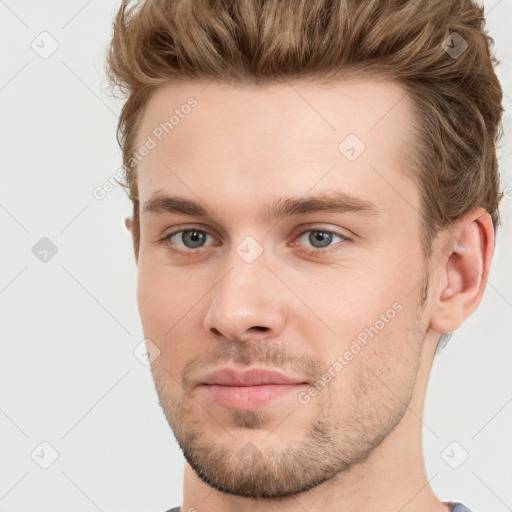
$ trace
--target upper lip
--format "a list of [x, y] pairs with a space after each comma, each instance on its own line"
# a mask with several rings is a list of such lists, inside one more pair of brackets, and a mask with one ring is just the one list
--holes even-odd
[[264, 369], [251, 369], [243, 372], [235, 370], [231, 368], [222, 368], [208, 374], [204, 379], [203, 384], [213, 384], [231, 386], [252, 386], [270, 384], [299, 384], [306, 383], [303, 379], [291, 377], [278, 372]]

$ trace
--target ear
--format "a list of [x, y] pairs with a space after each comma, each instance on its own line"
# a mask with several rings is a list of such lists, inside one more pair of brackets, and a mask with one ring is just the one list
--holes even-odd
[[471, 210], [460, 219], [441, 238], [435, 250], [437, 266], [437, 277], [433, 296], [431, 320], [430, 327], [440, 333], [450, 333], [456, 330], [473, 312], [479, 304], [484, 293], [494, 249], [494, 231], [491, 217], [483, 208], [476, 208]]
[[125, 225], [127, 229], [127, 230], [131, 232], [132, 224], [132, 218], [130, 217], [126, 217], [124, 221]]

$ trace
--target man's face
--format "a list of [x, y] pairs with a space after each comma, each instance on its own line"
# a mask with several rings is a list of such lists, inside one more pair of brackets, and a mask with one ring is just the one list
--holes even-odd
[[[141, 232], [138, 266], [138, 303], [145, 336], [161, 351], [151, 366], [161, 405], [189, 464], [206, 484], [228, 493], [252, 497], [279, 497], [302, 492], [363, 461], [400, 422], [413, 393], [428, 321], [428, 308], [421, 304], [426, 267], [420, 245], [420, 191], [407, 176], [401, 149], [407, 147], [412, 120], [411, 107], [400, 86], [383, 81], [349, 81], [328, 88], [301, 81], [267, 86], [233, 86], [221, 83], [191, 82], [160, 87], [149, 101], [138, 134], [139, 146], [151, 139], [156, 142], [138, 166]], [[307, 384], [240, 390], [223, 399], [213, 391], [227, 389], [205, 385], [209, 373], [227, 366], [243, 373], [253, 367], [274, 370]], [[336, 211], [293, 210], [282, 217], [265, 216], [277, 203], [286, 207], [288, 198], [306, 200], [324, 194], [344, 194], [345, 206]], [[157, 194], [199, 202], [208, 215], [165, 209]], [[181, 113], [167, 135], [161, 126], [177, 110]], [[192, 95], [198, 105], [182, 109]], [[144, 209], [151, 198], [153, 209]]]

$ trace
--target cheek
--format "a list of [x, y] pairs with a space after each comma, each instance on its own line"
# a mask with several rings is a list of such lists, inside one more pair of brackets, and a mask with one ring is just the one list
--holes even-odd
[[138, 307], [145, 337], [153, 341], [159, 347], [160, 355], [156, 366], [164, 366], [167, 371], [178, 379], [177, 371], [182, 369], [190, 360], [191, 356], [201, 351], [201, 346], [196, 346], [200, 337], [198, 315], [203, 314], [201, 307], [201, 300], [208, 288], [200, 288], [200, 282], [192, 282], [196, 278], [189, 277], [181, 270], [168, 266], [158, 265], [148, 259], [140, 258], [138, 268], [137, 297]]
[[176, 293], [176, 286], [173, 282], [170, 275], [166, 275], [161, 268], [146, 262], [143, 258], [139, 260], [137, 290], [137, 303], [145, 337], [156, 343], [162, 353], [169, 349], [169, 343], [164, 342], [173, 336], [180, 317], [184, 314], [178, 305], [183, 302], [182, 294]]
[[[420, 265], [416, 269], [413, 260], [399, 272], [397, 264], [392, 262], [388, 265], [382, 260], [373, 267], [366, 265], [364, 271], [350, 271], [342, 269], [330, 275], [302, 281], [301, 285], [294, 289], [299, 296], [307, 298], [306, 305], [321, 319], [322, 324], [310, 314], [297, 316], [297, 322], [301, 325], [299, 332], [311, 333], [312, 322], [318, 326], [317, 334], [311, 338], [318, 339], [315, 349], [327, 366], [335, 364], [340, 376], [338, 386], [356, 389], [353, 381], [362, 379], [362, 386], [367, 381], [372, 370], [390, 383], [399, 387], [410, 381], [419, 357], [419, 347], [423, 338], [418, 316], [418, 297], [420, 286], [415, 290], [411, 283], [421, 282]], [[378, 378], [374, 376], [371, 381], [377, 384]], [[314, 281], [315, 287], [309, 284]]]
[[325, 327], [324, 332], [326, 339], [330, 338], [336, 344], [338, 349], [343, 348], [345, 344], [359, 335], [360, 340], [364, 342], [366, 329], [375, 332], [387, 331], [390, 324], [397, 324], [397, 318], [405, 305], [402, 287], [393, 277], [393, 272], [372, 272], [366, 265], [363, 271], [344, 268], [305, 277], [290, 277], [288, 281], [293, 284], [294, 293], [304, 301], [310, 311], [298, 316], [298, 321], [306, 324], [314, 321], [318, 323], [320, 319]]
[[147, 322], [153, 326], [166, 323], [167, 329], [177, 315], [184, 314], [189, 290], [193, 290], [193, 283], [187, 283], [183, 275], [183, 271], [178, 268], [174, 268], [160, 261], [159, 254], [154, 255], [150, 253], [142, 252], [138, 264], [137, 287], [137, 298], [139, 309], [143, 323]]
[[330, 355], [324, 359], [328, 365], [332, 365], [330, 373], [334, 375], [329, 390], [329, 394], [321, 397], [319, 404], [344, 418], [350, 424], [356, 421], [374, 423], [378, 418], [384, 424], [411, 399], [421, 354], [420, 348], [422, 339], [418, 330], [411, 327], [416, 321], [412, 310], [401, 309], [389, 323], [379, 330], [380, 325], [372, 321], [365, 323], [362, 329], [355, 325], [354, 331], [358, 331], [358, 335], [345, 337], [337, 343], [337, 350], [330, 350]]
[[172, 293], [165, 293], [167, 283], [161, 281], [161, 273], [156, 271], [156, 268], [145, 262], [144, 258], [140, 258], [138, 266], [137, 287], [137, 299], [139, 311], [144, 328], [147, 336], [146, 328], [152, 333], [158, 325], [155, 320], [162, 317], [163, 308], [166, 307], [165, 301], [165, 297], [172, 297]]

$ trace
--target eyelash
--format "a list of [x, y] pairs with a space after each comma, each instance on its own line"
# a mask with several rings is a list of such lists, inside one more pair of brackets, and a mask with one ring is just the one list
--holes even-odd
[[[324, 249], [320, 248], [304, 248], [300, 250], [305, 254], [312, 256], [317, 256], [321, 254], [332, 254], [330, 253], [343, 249], [337, 246], [352, 239], [340, 233], [325, 229], [321, 226], [308, 226], [308, 228], [293, 234], [294, 237], [298, 239], [308, 232], [320, 232], [340, 237], [343, 239], [339, 243]], [[160, 239], [157, 243], [161, 244], [165, 244], [171, 252], [188, 257], [193, 257], [200, 248], [194, 249], [181, 250], [171, 247], [170, 239], [177, 234], [192, 231], [197, 231], [213, 237], [208, 231], [191, 226], [187, 226], [187, 227], [173, 232]]]

